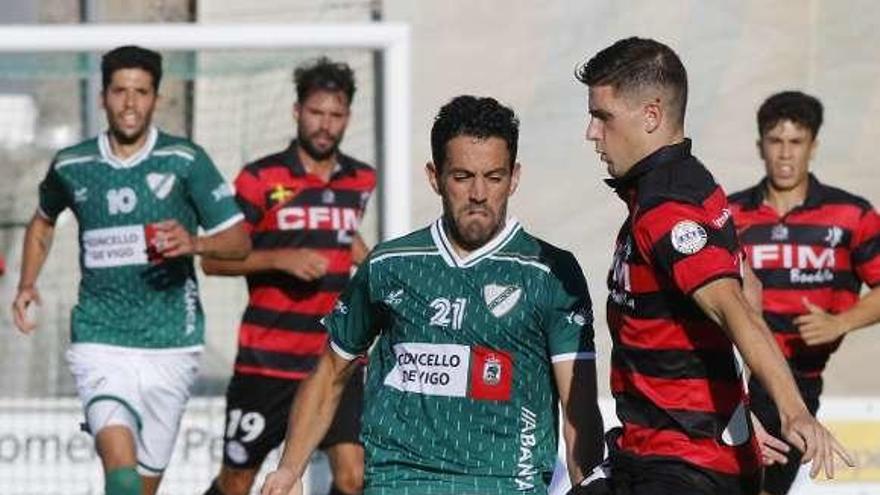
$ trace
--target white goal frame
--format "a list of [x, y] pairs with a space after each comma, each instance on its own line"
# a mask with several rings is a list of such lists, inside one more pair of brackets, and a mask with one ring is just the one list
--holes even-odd
[[0, 26], [0, 52], [71, 52], [108, 50], [120, 45], [137, 44], [158, 50], [328, 48], [361, 48], [381, 50], [384, 54], [383, 75], [385, 88], [383, 100], [383, 141], [376, 144], [383, 147], [385, 159], [379, 179], [382, 187], [380, 235], [383, 240], [403, 235], [410, 230], [410, 138], [411, 84], [410, 33], [408, 25], [395, 23], [303, 24], [224, 24], [167, 23], [163, 24], [91, 24], [13, 25]]

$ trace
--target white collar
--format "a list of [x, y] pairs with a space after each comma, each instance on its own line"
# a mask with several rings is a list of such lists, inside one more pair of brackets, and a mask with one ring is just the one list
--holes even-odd
[[464, 268], [473, 266], [483, 259], [497, 252], [509, 242], [522, 227], [515, 217], [508, 217], [502, 230], [497, 233], [494, 237], [481, 247], [471, 252], [463, 258], [458, 255], [446, 233], [443, 224], [442, 216], [431, 225], [431, 234], [435, 244], [438, 248], [443, 259], [450, 266]]
[[99, 150], [103, 159], [113, 167], [118, 169], [131, 168], [137, 165], [149, 156], [156, 144], [158, 137], [158, 132], [157, 128], [151, 125], [147, 132], [148, 132], [147, 138], [144, 145], [137, 152], [125, 159], [118, 157], [113, 154], [109, 139], [109, 130], [103, 132], [99, 135], [98, 140]]

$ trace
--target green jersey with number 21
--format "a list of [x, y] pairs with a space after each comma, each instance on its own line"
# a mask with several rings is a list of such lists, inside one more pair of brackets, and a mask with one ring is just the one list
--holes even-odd
[[552, 363], [572, 359], [594, 359], [592, 317], [587, 287], [581, 269], [572, 255], [526, 234], [515, 220], [509, 218], [504, 229], [486, 245], [462, 259], [454, 252], [439, 219], [430, 227], [378, 246], [360, 268], [332, 313], [325, 320], [335, 352], [349, 359], [365, 354], [378, 336], [370, 356], [362, 432], [367, 457], [365, 494], [546, 493], [557, 454], [558, 398]]

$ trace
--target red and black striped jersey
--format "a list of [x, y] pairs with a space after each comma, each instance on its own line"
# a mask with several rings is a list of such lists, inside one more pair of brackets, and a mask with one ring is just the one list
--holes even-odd
[[741, 371], [735, 357], [732, 343], [720, 327], [705, 315], [690, 296], [701, 287], [719, 278], [740, 278], [740, 253], [725, 194], [702, 164], [690, 152], [690, 141], [664, 147], [639, 162], [623, 178], [608, 181], [628, 206], [629, 214], [617, 237], [614, 259], [608, 278], [607, 319], [613, 343], [611, 385], [623, 431], [620, 449], [645, 458], [675, 458], [734, 480], [753, 479], [759, 471], [757, 448], [751, 431]]
[[808, 312], [803, 303], [804, 298], [832, 313], [845, 311], [856, 303], [863, 283], [873, 287], [880, 284], [880, 217], [868, 201], [837, 188], [824, 185], [810, 174], [807, 196], [804, 203], [782, 216], [765, 201], [766, 179], [755, 186], [730, 196], [731, 208], [738, 233], [754, 271], [763, 284], [763, 315], [774, 334], [794, 373], [804, 378], [819, 378], [831, 353], [838, 348], [840, 341], [816, 346], [807, 346], [793, 322], [795, 317]]
[[239, 346], [235, 367], [237, 373], [254, 374], [299, 380], [305, 378], [313, 368], [326, 345], [327, 334], [320, 322], [321, 318], [332, 310], [338, 296], [348, 282], [352, 261], [352, 243], [365, 207], [376, 181], [375, 171], [371, 167], [344, 154], [339, 154], [337, 167], [327, 183], [315, 175], [307, 173], [298, 157], [295, 140], [286, 151], [264, 157], [244, 167], [235, 181], [237, 199], [244, 214], [254, 250], [305, 248], [317, 250], [329, 259], [328, 273], [318, 280], [307, 282], [279, 270], [247, 275], [249, 300], [239, 331]]

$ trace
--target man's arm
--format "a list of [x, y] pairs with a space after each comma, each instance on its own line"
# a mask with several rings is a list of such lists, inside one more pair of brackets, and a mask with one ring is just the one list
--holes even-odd
[[730, 278], [723, 278], [714, 281], [696, 290], [693, 295], [695, 301], [709, 317], [721, 326], [736, 346], [752, 372], [767, 390], [779, 410], [783, 436], [803, 453], [803, 462], [814, 461], [810, 473], [814, 478], [824, 466], [826, 477], [833, 478], [834, 472], [833, 458], [835, 453], [849, 465], [854, 465], [849, 455], [825, 427], [810, 415], [800, 395], [784, 357], [769, 329], [759, 314], [751, 308], [737, 281]]
[[264, 495], [287, 495], [302, 476], [311, 454], [329, 429], [343, 393], [346, 384], [356, 367], [356, 362], [347, 360], [328, 347], [325, 351], [311, 375], [303, 382], [297, 394], [290, 412], [287, 433], [282, 457], [276, 470], [268, 475], [260, 493]]
[[590, 359], [577, 359], [552, 363], [563, 416], [563, 434], [566, 452], [566, 462], [572, 486], [575, 486], [601, 462], [604, 454], [603, 437], [604, 427], [597, 400], [597, 394], [595, 360]]
[[203, 258], [201, 264], [204, 271], [208, 275], [231, 276], [238, 276], [275, 270], [285, 272], [305, 281], [312, 281], [324, 276], [329, 268], [329, 260], [317, 251], [304, 248], [298, 249], [254, 250], [243, 260], [223, 260]]
[[18, 291], [12, 306], [14, 323], [19, 330], [24, 333], [31, 333], [36, 327], [35, 323], [27, 320], [27, 307], [33, 303], [40, 304], [40, 297], [35, 285], [40, 272], [49, 254], [54, 236], [55, 227], [53, 223], [36, 212], [28, 225], [25, 235], [23, 247], [22, 267], [18, 287]]
[[204, 258], [240, 260], [247, 257], [251, 249], [251, 241], [242, 221], [211, 235], [199, 236], [191, 234], [176, 220], [167, 220], [154, 225], [157, 231], [155, 242], [162, 256], [170, 258], [174, 257], [199, 255]]
[[799, 331], [805, 342], [809, 345], [818, 345], [833, 342], [848, 333], [870, 326], [880, 321], [880, 285], [870, 291], [853, 306], [847, 310], [838, 314], [832, 314], [803, 297], [803, 304], [809, 312], [794, 319]]

